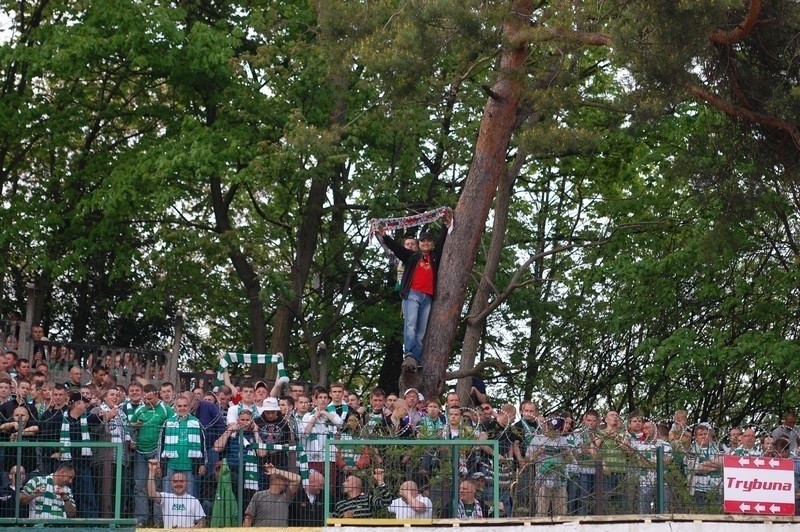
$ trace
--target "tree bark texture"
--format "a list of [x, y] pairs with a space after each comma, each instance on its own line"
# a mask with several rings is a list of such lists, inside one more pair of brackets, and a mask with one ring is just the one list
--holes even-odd
[[503, 24], [503, 33], [506, 45], [501, 53], [499, 77], [491, 87], [491, 95], [484, 109], [474, 156], [462, 193], [455, 209], [453, 230], [445, 245], [438, 278], [437, 294], [432, 308], [423, 348], [422, 390], [425, 395], [438, 396], [444, 390], [444, 379], [464, 302], [466, 289], [500, 176], [505, 170], [505, 163], [508, 146], [516, 125], [517, 112], [524, 86], [524, 77], [519, 71], [528, 56], [528, 45], [519, 37], [529, 25], [532, 11], [532, 1], [518, 0], [512, 3], [510, 12]]

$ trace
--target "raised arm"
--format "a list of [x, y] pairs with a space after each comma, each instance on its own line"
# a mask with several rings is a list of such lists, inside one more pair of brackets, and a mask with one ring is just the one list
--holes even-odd
[[162, 499], [160, 494], [156, 488], [155, 477], [159, 467], [159, 462], [155, 459], [148, 461], [148, 472], [147, 489], [148, 497], [157, 504], [160, 504]]

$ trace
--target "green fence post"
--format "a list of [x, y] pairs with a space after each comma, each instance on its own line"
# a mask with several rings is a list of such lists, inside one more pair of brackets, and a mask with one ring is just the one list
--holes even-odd
[[116, 454], [117, 458], [116, 463], [116, 469], [115, 490], [116, 490], [114, 515], [115, 519], [121, 519], [122, 488], [123, 472], [123, 458], [124, 448], [122, 442], [117, 442], [114, 444], [116, 447]]
[[333, 479], [331, 479], [330, 454], [330, 438], [324, 438], [323, 463], [325, 484], [324, 495], [324, 518], [323, 522], [326, 527], [330, 516], [331, 492], [333, 488]]
[[452, 453], [451, 480], [452, 478], [451, 495], [451, 516], [454, 517], [456, 516], [459, 500], [459, 480], [460, 452], [460, 447], [457, 443], [453, 448]]
[[239, 522], [241, 525], [244, 515], [243, 499], [244, 493], [244, 450], [243, 444], [244, 440], [244, 429], [239, 426], [238, 433], [238, 459], [239, 459], [237, 467], [238, 471], [237, 489], [238, 493], [238, 508]]
[[657, 467], [656, 472], [656, 511], [659, 515], [665, 513], [664, 494], [665, 496], [664, 483], [664, 451], [662, 446], [658, 446], [656, 450], [656, 463]]

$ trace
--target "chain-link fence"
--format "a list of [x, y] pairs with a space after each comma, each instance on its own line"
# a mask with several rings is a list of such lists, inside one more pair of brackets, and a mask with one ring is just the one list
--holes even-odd
[[229, 407], [235, 420], [230, 423], [222, 411], [199, 400], [190, 409], [184, 395], [173, 408], [157, 400], [154, 389], [144, 389], [145, 398], [128, 418], [129, 405], [114, 406], [114, 400], [89, 409], [78, 396], [66, 406], [39, 411], [29, 405], [15, 407], [11, 421], [0, 422], [0, 523], [40, 523], [44, 519], [68, 520], [72, 525], [134, 523], [139, 526], [211, 525], [236, 527], [245, 521], [260, 526], [323, 526], [329, 519], [368, 518], [426, 519], [492, 517], [531, 517], [651, 514], [713, 514], [722, 512], [723, 450], [711, 442], [676, 442], [609, 432], [537, 433], [509, 444], [503, 432], [498, 439], [486, 440], [467, 423], [442, 435], [418, 439], [398, 426], [366, 424], [358, 431], [290, 413], [286, 417], [274, 411], [255, 416], [247, 408]]

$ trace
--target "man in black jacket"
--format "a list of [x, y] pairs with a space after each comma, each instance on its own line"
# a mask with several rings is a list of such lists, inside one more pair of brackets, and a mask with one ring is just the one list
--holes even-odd
[[429, 232], [423, 232], [419, 239], [419, 251], [407, 250], [403, 245], [385, 234], [385, 228], [379, 228], [378, 234], [385, 244], [405, 266], [400, 291], [404, 321], [404, 343], [405, 357], [402, 366], [409, 371], [416, 371], [422, 360], [422, 346], [432, 302], [435, 295], [438, 270], [443, 248], [452, 219], [452, 215], [448, 213], [442, 218], [447, 228], [443, 228], [434, 246], [434, 236]]

